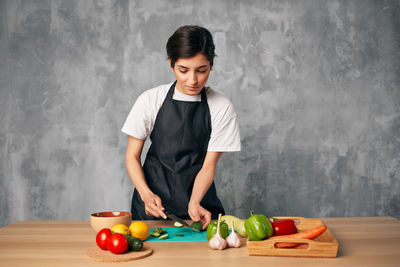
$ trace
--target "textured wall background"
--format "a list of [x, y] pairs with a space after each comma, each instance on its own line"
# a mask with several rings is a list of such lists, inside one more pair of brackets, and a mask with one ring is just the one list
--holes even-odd
[[144, 1], [30, 1], [0, 0], [0, 226], [19, 220], [42, 219], [87, 219], [91, 212], [103, 210], [129, 210], [133, 188], [125, 170], [124, 155], [128, 137], [119, 131], [136, 97], [144, 90], [174, 80], [166, 59], [165, 42], [176, 28], [185, 24], [199, 24], [209, 28], [215, 37], [217, 57], [209, 84], [229, 98], [235, 106], [239, 120], [242, 140], [242, 152], [223, 155], [217, 170], [216, 183], [227, 212], [245, 218], [251, 209], [268, 215], [331, 216], [363, 216], [386, 215], [400, 217], [400, 18], [400, 5], [398, 1], [305, 1]]

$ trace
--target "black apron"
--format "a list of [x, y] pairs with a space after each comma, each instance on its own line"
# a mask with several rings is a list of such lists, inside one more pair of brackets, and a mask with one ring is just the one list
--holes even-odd
[[[202, 166], [206, 155], [211, 132], [211, 118], [209, 110], [205, 87], [201, 91], [201, 102], [178, 101], [173, 99], [173, 95], [175, 90], [176, 80], [170, 88], [164, 101], [157, 115], [154, 127], [150, 135], [150, 138], [152, 143], [147, 154], [143, 169], [147, 184], [152, 192], [160, 197], [164, 208], [172, 212], [179, 217], [183, 219], [190, 219], [188, 212], [188, 205], [191, 195], [195, 178]], [[224, 210], [220, 201], [217, 196], [214, 181], [200, 203], [200, 205], [204, 208], [212, 213], [212, 218], [216, 219], [219, 213], [224, 214]], [[133, 220], [153, 220], [158, 218], [145, 215], [144, 204], [135, 188], [133, 196], [131, 210]]]

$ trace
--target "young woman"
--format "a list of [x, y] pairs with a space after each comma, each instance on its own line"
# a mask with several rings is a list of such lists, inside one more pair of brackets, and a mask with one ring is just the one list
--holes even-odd
[[[222, 152], [240, 151], [240, 137], [238, 125], [234, 109], [230, 101], [215, 91], [205, 86], [212, 68], [215, 54], [212, 36], [207, 29], [197, 26], [183, 26], [176, 30], [174, 34], [169, 38], [166, 46], [169, 64], [176, 77], [176, 81], [171, 84], [162, 85], [146, 91], [139, 96], [132, 108], [122, 129], [129, 137], [128, 145], [126, 153], [126, 167], [131, 180], [135, 188], [132, 200], [132, 218], [138, 220], [162, 218], [166, 219], [165, 209], [184, 219], [191, 219], [195, 221], [202, 221], [203, 229], [220, 213], [224, 213], [223, 207], [217, 195], [214, 180], [215, 169]], [[142, 168], [140, 159], [145, 140], [149, 134], [152, 142]]]

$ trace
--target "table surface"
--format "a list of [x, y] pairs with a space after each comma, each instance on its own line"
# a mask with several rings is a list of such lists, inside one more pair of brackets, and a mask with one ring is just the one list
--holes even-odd
[[[95, 232], [90, 228], [89, 221], [19, 221], [4, 227], [0, 228], [0, 266], [100, 266], [132, 265], [139, 266], [191, 266], [230, 266], [289, 266], [293, 264], [300, 266], [400, 266], [400, 221], [392, 217], [353, 217], [349, 218], [321, 218], [338, 241], [339, 247], [337, 258], [309, 258], [258, 256], [249, 256], [246, 245], [238, 249], [231, 248], [221, 251], [211, 250], [206, 242], [180, 243], [171, 243], [149, 242], [145, 243], [153, 249], [153, 254], [147, 258], [123, 263], [101, 263], [90, 261], [85, 254], [87, 249], [95, 245]], [[150, 227], [166, 227], [172, 225], [171, 221], [146, 221]]]

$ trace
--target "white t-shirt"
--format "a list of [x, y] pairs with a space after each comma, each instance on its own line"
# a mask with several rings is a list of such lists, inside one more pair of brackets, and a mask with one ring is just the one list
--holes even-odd
[[[211, 124], [212, 130], [207, 151], [226, 152], [240, 151], [241, 148], [239, 128], [235, 112], [232, 103], [225, 97], [210, 88], [207, 88], [207, 100], [209, 107], [211, 119]], [[172, 84], [172, 83], [159, 86], [148, 90], [144, 92], [138, 97], [129, 114], [121, 130], [124, 133], [144, 141], [153, 129], [158, 112], [161, 107]], [[201, 95], [190, 96], [186, 95], [175, 89], [173, 99], [183, 101], [201, 101]]]

